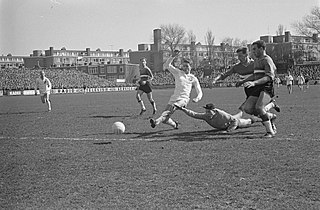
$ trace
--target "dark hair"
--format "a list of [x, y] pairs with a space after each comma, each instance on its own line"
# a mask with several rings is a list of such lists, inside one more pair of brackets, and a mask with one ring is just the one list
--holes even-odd
[[252, 45], [257, 45], [258, 48], [263, 48], [265, 51], [266, 47], [266, 43], [262, 40], [258, 40], [254, 42], [253, 41]]
[[146, 60], [146, 61], [148, 60], [144, 57], [143, 57], [139, 59], [141, 60], [139, 61]]
[[236, 51], [236, 53], [242, 52], [243, 54], [247, 54], [248, 48], [246, 47], [241, 47], [243, 48], [238, 48]]

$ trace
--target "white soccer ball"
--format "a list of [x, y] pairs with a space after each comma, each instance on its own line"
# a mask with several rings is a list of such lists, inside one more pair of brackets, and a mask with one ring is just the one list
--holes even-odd
[[121, 134], [125, 132], [125, 125], [121, 122], [115, 122], [112, 126], [112, 132], [115, 134]]

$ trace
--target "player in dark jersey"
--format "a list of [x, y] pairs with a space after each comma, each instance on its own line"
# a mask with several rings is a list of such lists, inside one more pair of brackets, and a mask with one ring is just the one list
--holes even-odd
[[255, 57], [254, 64], [254, 74], [241, 82], [250, 92], [250, 96], [246, 101], [244, 105], [244, 109], [246, 113], [253, 114], [260, 117], [262, 121], [262, 123], [266, 128], [267, 134], [266, 132], [265, 137], [273, 137], [276, 133], [276, 128], [274, 124], [274, 121], [276, 117], [275, 114], [269, 112], [265, 108], [266, 104], [268, 104], [274, 95], [274, 91], [273, 82], [274, 80], [276, 67], [271, 57], [266, 54], [266, 45], [264, 41], [258, 40], [251, 45], [252, 52]]
[[155, 112], [157, 111], [155, 102], [152, 95], [152, 91], [151, 82], [149, 82], [153, 79], [153, 75], [152, 72], [146, 64], [147, 64], [146, 58], [141, 58], [140, 61], [140, 80], [138, 81], [138, 85], [136, 94], [136, 98], [141, 107], [141, 110], [140, 115], [142, 115], [146, 110], [146, 108], [143, 101], [141, 97], [143, 93], [146, 93], [149, 101], [151, 104], [153, 108], [153, 114], [157, 113]]
[[[242, 47], [236, 50], [237, 56], [240, 62], [231, 67], [231, 69], [224, 73], [219, 75], [213, 79], [212, 84], [215, 84], [217, 81], [225, 79], [233, 74], [238, 74], [243, 79], [247, 78], [253, 75], [254, 71], [254, 60], [251, 58], [249, 56], [247, 47]], [[271, 100], [270, 103], [267, 104], [265, 108], [269, 110], [273, 108], [278, 112], [280, 112], [280, 107], [276, 104], [275, 100]], [[241, 118], [243, 114], [246, 101], [239, 107], [239, 112], [235, 115]], [[251, 89], [244, 87], [245, 95], [246, 93], [246, 95], [247, 100], [252, 93]]]

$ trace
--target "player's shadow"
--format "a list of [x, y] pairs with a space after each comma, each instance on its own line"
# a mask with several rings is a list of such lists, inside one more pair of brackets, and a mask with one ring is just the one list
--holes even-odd
[[231, 132], [224, 132], [220, 130], [214, 129], [212, 130], [200, 131], [184, 132], [171, 134], [169, 133], [164, 132], [169, 130], [163, 130], [162, 132], [156, 131], [158, 132], [152, 132], [140, 134], [133, 138], [139, 138], [154, 139], [153, 142], [175, 141], [193, 142], [197, 141], [216, 140], [238, 139], [240, 138], [245, 139], [254, 139], [261, 135], [261, 133], [254, 133], [248, 130], [243, 130], [242, 128]]

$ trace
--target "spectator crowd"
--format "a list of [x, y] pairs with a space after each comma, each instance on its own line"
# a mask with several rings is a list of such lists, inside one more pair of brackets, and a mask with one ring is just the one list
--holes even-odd
[[[134, 86], [135, 84], [130, 83], [120, 84], [94, 75], [90, 75], [80, 71], [67, 69], [45, 69], [45, 74], [51, 81], [54, 89], [73, 88], [94, 88], [98, 87], [102, 88], [106, 87], [125, 86]], [[23, 68], [21, 69], [0, 69], [0, 88], [3, 90], [29, 90], [34, 89], [36, 78], [39, 77], [39, 70]], [[320, 80], [320, 65], [297, 65], [288, 69], [295, 78], [301, 73], [310, 80]], [[212, 78], [216, 77], [218, 74], [223, 73], [229, 69], [221, 70], [213, 70], [209, 73], [202, 68], [192, 69], [191, 73], [197, 76], [202, 87], [212, 87], [211, 84]], [[169, 71], [162, 71], [160, 72], [155, 72], [152, 82], [154, 86], [174, 85], [174, 78]], [[219, 86], [235, 86], [235, 83], [240, 79], [238, 75], [232, 75], [223, 81], [225, 82], [219, 84]], [[279, 75], [280, 79], [284, 82], [284, 75]], [[203, 73], [206, 72], [206, 75]]]

